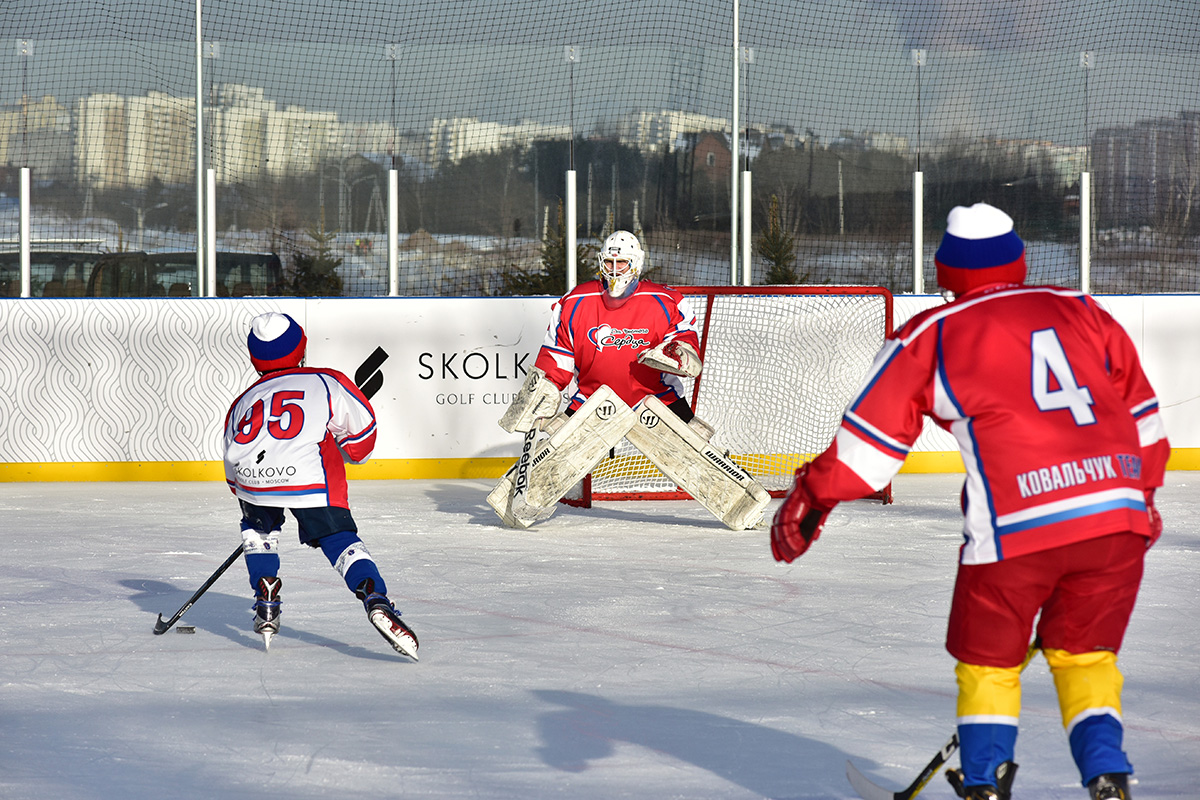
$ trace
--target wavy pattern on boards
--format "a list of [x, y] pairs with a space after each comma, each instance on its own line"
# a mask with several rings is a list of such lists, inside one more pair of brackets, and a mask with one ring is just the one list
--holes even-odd
[[252, 304], [198, 299], [85, 301], [50, 299], [0, 301], [0, 394], [12, 403], [0, 420], [0, 451], [9, 462], [166, 461], [219, 460], [223, 417], [233, 397], [256, 377], [245, 353], [245, 335], [252, 315], [279, 308], [278, 302], [257, 300]]

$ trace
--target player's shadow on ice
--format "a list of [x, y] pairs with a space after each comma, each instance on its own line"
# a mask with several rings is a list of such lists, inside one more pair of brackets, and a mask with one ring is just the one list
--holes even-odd
[[535, 697], [562, 709], [543, 713], [537, 721], [542, 745], [538, 751], [544, 763], [553, 768], [573, 772], [587, 771], [590, 762], [614, 755], [615, 747], [627, 742], [690, 763], [763, 797], [778, 800], [825, 800], [843, 797], [850, 793], [843, 768], [848, 754], [828, 744], [763, 726], [701, 711], [654, 705], [624, 705], [593, 695], [564, 691], [534, 690]]
[[[250, 607], [253, 601], [247, 588], [247, 595], [241, 596], [209, 590], [187, 611], [177, 624], [192, 625], [199, 631], [220, 636], [249, 649], [263, 650], [262, 638], [253, 633]], [[152, 635], [159, 613], [166, 621], [188, 600], [198, 587], [181, 588], [167, 582], [143, 579], [126, 579], [118, 582], [123, 586], [133, 591], [129, 599], [148, 614], [145, 623], [147, 635]], [[374, 660], [397, 661], [396, 657], [381, 638], [378, 652], [289, 626], [285, 617], [276, 641], [294, 640], [309, 645], [329, 648], [354, 657]], [[363, 615], [362, 623], [371, 631], [369, 623]], [[178, 632], [172, 627], [165, 635], [174, 635]]]

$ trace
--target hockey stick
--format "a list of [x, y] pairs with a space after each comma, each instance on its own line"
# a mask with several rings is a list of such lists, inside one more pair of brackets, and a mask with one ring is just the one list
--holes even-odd
[[[900, 791], [890, 791], [876, 784], [863, 775], [851, 761], [846, 761], [846, 774], [851, 785], [863, 800], [910, 800], [922, 791], [925, 786], [940, 770], [959, 747], [957, 730], [945, 745], [939, 750], [908, 787]], [[1040, 641], [1035, 640], [1030, 646], [1026, 656], [1020, 668], [1022, 672], [1041, 648]]]
[[183, 615], [219, 578], [243, 553], [242, 545], [240, 543], [224, 562], [204, 583], [180, 609], [169, 620], [163, 620], [161, 612], [154, 627], [154, 634], [161, 635], [170, 629]]
[[533, 448], [538, 431], [537, 425], [533, 425], [524, 435], [522, 451], [518, 461], [517, 468], [513, 483], [512, 504], [514, 508], [524, 508], [526, 504], [525, 496], [529, 485], [528, 481]]

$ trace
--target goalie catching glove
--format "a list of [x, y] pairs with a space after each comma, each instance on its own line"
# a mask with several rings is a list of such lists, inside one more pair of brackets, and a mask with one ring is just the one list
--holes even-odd
[[695, 378], [699, 375], [702, 368], [702, 364], [698, 354], [692, 346], [686, 343], [673, 340], [668, 340], [661, 343], [655, 347], [640, 354], [638, 358], [638, 362], [657, 370], [685, 377]]
[[803, 484], [808, 472], [808, 464], [797, 470], [793, 487], [774, 516], [770, 535], [772, 552], [776, 561], [790, 563], [804, 553], [819, 536], [828, 515], [832, 509], [821, 509], [816, 507], [812, 498]]

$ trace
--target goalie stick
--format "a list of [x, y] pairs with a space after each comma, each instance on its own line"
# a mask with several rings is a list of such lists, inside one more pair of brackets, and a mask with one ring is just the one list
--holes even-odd
[[535, 441], [538, 431], [537, 425], [531, 426], [524, 436], [522, 451], [518, 461], [516, 472], [514, 477], [510, 507], [517, 517], [529, 507], [526, 498], [529, 486], [529, 474]]
[[[851, 785], [863, 800], [909, 800], [919, 794], [958, 749], [959, 745], [957, 730], [947, 742], [934, 756], [907, 788], [900, 791], [891, 791], [874, 783], [863, 774], [849, 759], [846, 763], [846, 775]], [[1041, 649], [1041, 641], [1035, 640], [1030, 646], [1026, 656], [1019, 669], [1023, 672], [1037, 652]]]
[[242, 554], [243, 550], [241, 542], [224, 562], [174, 615], [165, 621], [160, 613], [154, 627], [154, 634], [161, 635], [170, 629], [183, 615]]

